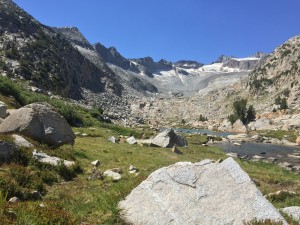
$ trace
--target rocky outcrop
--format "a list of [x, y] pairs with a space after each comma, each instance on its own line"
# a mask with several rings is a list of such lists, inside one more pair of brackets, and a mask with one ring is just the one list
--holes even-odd
[[270, 130], [274, 128], [274, 126], [272, 126], [272, 121], [270, 119], [264, 118], [260, 118], [255, 121], [248, 124], [249, 129], [252, 130]]
[[204, 160], [198, 163], [181, 162], [170, 166], [162, 168], [154, 172], [127, 196], [125, 200], [119, 203], [121, 214], [125, 221], [131, 224], [184, 224], [188, 225], [199, 224], [230, 224], [241, 225], [254, 219], [263, 220], [280, 221], [286, 225], [287, 223], [277, 210], [267, 201], [248, 176], [232, 158], [229, 158], [220, 163], [214, 163], [210, 160]]
[[45, 103], [33, 103], [17, 110], [4, 120], [4, 121], [0, 126], [0, 133], [19, 133], [28, 137], [36, 140], [43, 143], [56, 147], [65, 144], [73, 144], [74, 142], [75, 136], [70, 126], [67, 122], [63, 116], [56, 112], [55, 108]]
[[152, 144], [158, 146], [166, 148], [171, 148], [174, 146], [187, 146], [188, 144], [185, 138], [182, 136], [176, 134], [173, 129], [166, 129], [166, 130], [160, 133], [154, 138], [151, 140]]
[[178, 67], [186, 69], [198, 69], [204, 65], [203, 63], [200, 63], [196, 61], [188, 60], [181, 60], [174, 63], [175, 68], [176, 67]]

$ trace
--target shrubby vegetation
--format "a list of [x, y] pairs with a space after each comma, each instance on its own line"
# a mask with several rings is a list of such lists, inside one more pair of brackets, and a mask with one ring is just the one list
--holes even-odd
[[239, 100], [238, 100], [233, 103], [234, 113], [228, 116], [228, 120], [233, 124], [236, 120], [240, 119], [243, 123], [243, 124], [247, 124], [250, 122], [255, 120], [256, 113], [254, 108], [253, 105], [250, 105], [247, 110], [247, 100], [245, 99], [241, 99]]
[[275, 100], [275, 104], [278, 105], [279, 105], [279, 109], [281, 110], [286, 109], [288, 109], [287, 99], [284, 97], [285, 98], [281, 98], [279, 95]]
[[20, 86], [14, 83], [10, 80], [4, 77], [0, 77], [0, 94], [7, 96], [13, 96], [18, 103], [22, 106], [36, 102], [47, 102], [58, 110], [60, 114], [64, 116], [68, 122], [72, 125], [76, 125], [81, 124], [84, 126], [90, 126], [98, 124], [97, 116], [101, 115], [104, 112], [100, 109], [95, 108], [91, 110], [89, 110], [74, 104], [65, 102], [65, 101], [57, 99], [50, 99], [50, 97], [42, 94], [36, 93], [31, 92]]
[[204, 121], [208, 121], [207, 117], [203, 116], [204, 115], [200, 114], [199, 119], [199, 121], [204, 122]]

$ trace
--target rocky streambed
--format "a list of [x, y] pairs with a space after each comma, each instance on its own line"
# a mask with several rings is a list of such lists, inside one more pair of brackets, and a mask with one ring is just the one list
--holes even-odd
[[[200, 129], [176, 129], [177, 133], [178, 132], [189, 134], [201, 134], [208, 135], [208, 144], [217, 146], [227, 153], [230, 157], [235, 157], [247, 160], [262, 161], [266, 162], [275, 163], [282, 167], [286, 169], [295, 171], [300, 172], [300, 147], [294, 143], [289, 142], [284, 140], [283, 141], [273, 138], [269, 138], [262, 136], [258, 135], [254, 135], [240, 134], [234, 135], [228, 132], [215, 132], [210, 130]], [[212, 141], [214, 137], [218, 137], [222, 138], [222, 141]]]

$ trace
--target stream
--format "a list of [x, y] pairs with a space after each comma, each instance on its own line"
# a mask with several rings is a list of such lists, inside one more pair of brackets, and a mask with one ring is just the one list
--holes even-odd
[[[266, 159], [271, 158], [275, 159], [275, 163], [282, 163], [286, 162], [291, 164], [294, 166], [300, 166], [300, 147], [294, 146], [279, 145], [275, 144], [262, 143], [250, 142], [240, 143], [240, 146], [233, 145], [233, 142], [221, 142], [214, 144], [211, 146], [217, 146], [227, 153], [236, 153], [240, 157], [250, 159], [254, 156], [260, 156], [266, 158]], [[210, 130], [202, 129], [184, 129], [180, 128], [178, 129], [174, 129], [175, 131], [187, 134], [205, 134], [213, 136], [226, 137], [233, 133], [227, 132], [215, 132]]]

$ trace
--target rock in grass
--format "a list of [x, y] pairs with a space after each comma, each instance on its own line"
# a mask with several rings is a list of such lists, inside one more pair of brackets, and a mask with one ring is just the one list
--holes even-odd
[[113, 136], [112, 136], [108, 138], [108, 141], [112, 143], [117, 143], [117, 141], [115, 137]]
[[154, 172], [127, 196], [125, 200], [120, 202], [119, 205], [123, 219], [130, 224], [145, 224], [149, 225], [160, 224], [183, 224], [187, 225], [202, 224], [232, 224], [241, 225], [254, 219], [261, 220], [281, 221], [284, 225], [288, 224], [272, 204], [266, 200], [250, 178], [232, 158], [229, 158], [220, 163], [214, 163], [210, 160], [205, 160], [198, 163], [181, 162], [170, 166], [162, 168]]
[[122, 177], [120, 173], [116, 172], [112, 169], [110, 170], [108, 170], [103, 173], [104, 176], [110, 177], [114, 180], [117, 181], [121, 179]]
[[137, 143], [136, 139], [132, 136], [126, 139], [126, 141], [127, 143], [133, 145], [133, 144], [137, 144]]
[[130, 165], [129, 169], [129, 173], [130, 173], [134, 174], [132, 173], [138, 173], [139, 171], [139, 169], [132, 165]]
[[13, 198], [10, 198], [8, 202], [13, 203], [21, 202], [20, 201], [20, 199], [16, 197], [11, 197]]
[[175, 146], [173, 146], [172, 151], [173, 153], [178, 154], [184, 154]]
[[0, 125], [0, 133], [19, 133], [43, 143], [47, 144], [51, 146], [56, 147], [65, 144], [74, 144], [75, 136], [70, 126], [67, 122], [65, 118], [58, 113], [55, 108], [45, 103], [33, 103], [17, 110], [5, 119]]
[[188, 145], [188, 144], [185, 138], [182, 136], [176, 134], [173, 129], [168, 129], [160, 133], [153, 139], [152, 140], [152, 144], [153, 144], [160, 147], [170, 148], [174, 146], [183, 147]]
[[100, 161], [98, 160], [94, 160], [96, 161], [91, 162], [91, 166], [92, 164], [93, 166], [98, 167], [100, 165]]
[[24, 138], [22, 136], [14, 134], [14, 135], [11, 136], [14, 138], [14, 144], [19, 147], [33, 147], [33, 145]]
[[294, 219], [292, 220], [298, 221], [296, 222], [300, 222], [300, 207], [298, 206], [294, 206], [290, 207], [287, 207], [282, 209], [282, 211], [288, 215]]
[[54, 157], [50, 156], [42, 152], [37, 152], [39, 151], [35, 150], [33, 152], [33, 157], [38, 161], [44, 163], [50, 164], [56, 166], [60, 165], [62, 162], [65, 166], [69, 167], [75, 164], [75, 162], [61, 159], [62, 158]]

